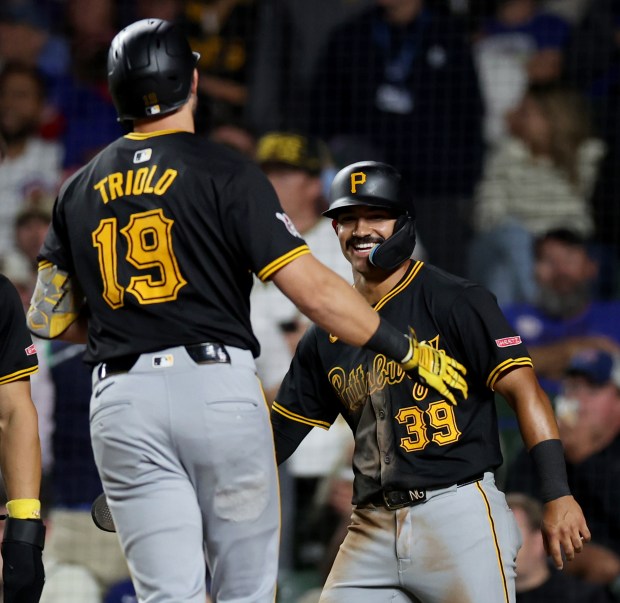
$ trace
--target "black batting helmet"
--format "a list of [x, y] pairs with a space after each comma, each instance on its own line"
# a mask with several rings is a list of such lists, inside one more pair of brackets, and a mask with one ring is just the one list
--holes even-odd
[[370, 263], [385, 270], [393, 270], [412, 255], [416, 242], [414, 205], [405, 193], [401, 175], [395, 168], [388, 164], [372, 161], [363, 161], [346, 166], [337, 173], [331, 185], [329, 197], [330, 205], [323, 215], [336, 220], [339, 214], [349, 207], [361, 205], [389, 210], [398, 216], [393, 233], [386, 241], [374, 247], [369, 256]]
[[112, 41], [108, 56], [107, 68], [109, 89], [120, 121], [163, 115], [171, 112], [186, 103], [190, 95], [193, 72], [200, 55], [192, 51], [186, 38], [177, 25], [160, 19], [145, 19], [136, 22], [121, 30]]

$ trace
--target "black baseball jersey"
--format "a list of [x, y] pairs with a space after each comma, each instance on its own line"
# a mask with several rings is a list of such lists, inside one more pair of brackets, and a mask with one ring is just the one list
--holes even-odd
[[21, 379], [34, 373], [38, 370], [38, 361], [36, 350], [26, 325], [24, 310], [18, 293], [14, 286], [5, 276], [0, 274], [0, 298], [2, 305], [2, 312], [0, 312], [0, 385]]
[[374, 306], [376, 311], [404, 333], [412, 325], [419, 339], [447, 353], [466, 367], [469, 394], [466, 400], [458, 393], [456, 407], [435, 391], [414, 381], [392, 360], [372, 352], [346, 345], [314, 325], [304, 335], [273, 405], [272, 414], [277, 449], [280, 442], [303, 438], [312, 427], [329, 428], [340, 412], [347, 421], [355, 434], [354, 471], [354, 504], [361, 504], [382, 489], [447, 486], [499, 466], [502, 462], [493, 389], [495, 382], [507, 371], [532, 364], [526, 348], [502, 314], [494, 298], [486, 289], [418, 261], [413, 263], [401, 281]]
[[262, 280], [268, 280], [279, 268], [310, 251], [282, 209], [274, 189], [257, 166], [234, 152], [189, 132], [163, 131], [147, 134], [131, 133], [114, 142], [64, 184], [55, 203], [52, 224], [40, 255], [76, 277], [84, 292], [90, 310], [88, 348], [84, 360], [92, 362], [179, 345], [210, 341], [218, 342], [259, 353], [259, 345], [252, 332], [249, 314], [249, 298], [253, 272]]

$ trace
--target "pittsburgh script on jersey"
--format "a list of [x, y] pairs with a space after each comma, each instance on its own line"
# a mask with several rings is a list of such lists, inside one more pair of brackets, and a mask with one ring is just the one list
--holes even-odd
[[374, 357], [372, 368], [370, 372], [365, 371], [361, 364], [347, 373], [341, 366], [334, 367], [329, 373], [328, 377], [331, 384], [347, 407], [353, 410], [362, 406], [369, 395], [382, 390], [387, 386], [399, 383], [405, 378], [405, 373], [399, 363], [379, 354]]
[[158, 172], [158, 166], [154, 165], [150, 167], [142, 167], [136, 170], [130, 169], [125, 172], [113, 172], [95, 184], [93, 188], [99, 192], [104, 203], [115, 200], [120, 197], [145, 194], [163, 195], [170, 187], [178, 175], [178, 171], [168, 167], [163, 173]]

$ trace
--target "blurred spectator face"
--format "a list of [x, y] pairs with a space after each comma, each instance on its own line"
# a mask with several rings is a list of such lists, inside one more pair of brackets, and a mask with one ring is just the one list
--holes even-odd
[[255, 158], [256, 148], [256, 139], [248, 130], [236, 126], [232, 124], [225, 124], [215, 128], [210, 132], [209, 137], [212, 141], [219, 143], [232, 148], [240, 152], [245, 156], [251, 159]]
[[36, 264], [38, 254], [43, 244], [49, 225], [49, 220], [42, 214], [33, 214], [29, 218], [22, 221], [16, 228], [16, 245], [28, 258], [34, 264]]
[[302, 233], [315, 224], [324, 206], [322, 172], [329, 160], [329, 154], [326, 146], [318, 139], [294, 133], [280, 132], [271, 132], [258, 139], [256, 155], [257, 161], [275, 188], [283, 208], [295, 225]]
[[527, 22], [532, 16], [535, 10], [536, 6], [535, 0], [504, 0], [499, 3], [498, 12], [498, 16], [499, 20], [506, 24], [515, 25]]
[[602, 384], [595, 383], [585, 376], [575, 375], [567, 377], [564, 382], [563, 392], [558, 404], [556, 412], [560, 434], [568, 459], [575, 452], [586, 446], [598, 449], [607, 446], [620, 431], [620, 392], [618, 388], [613, 382], [609, 381]]
[[540, 572], [541, 565], [545, 566], [545, 554], [542, 535], [541, 531], [533, 527], [525, 511], [517, 506], [511, 507], [522, 536], [522, 545], [517, 554], [516, 561], [516, 570], [519, 577], [525, 581], [531, 576]]
[[548, 239], [540, 244], [535, 263], [535, 274], [540, 293], [538, 303], [546, 312], [553, 316], [564, 317], [572, 316], [576, 312], [581, 311], [591, 298], [591, 286], [597, 272], [597, 265], [589, 256], [585, 248], [577, 245], [570, 245], [559, 240]]
[[102, 39], [106, 40], [109, 36], [109, 30], [114, 27], [115, 9], [113, 3], [109, 0], [69, 0], [67, 3], [67, 13], [70, 25], [77, 36], [85, 38], [90, 37], [97, 41]]
[[0, 60], [8, 62], [18, 62], [30, 65], [35, 65], [39, 55], [49, 35], [43, 30], [26, 23], [2, 21], [0, 24]]
[[37, 132], [44, 106], [44, 100], [42, 92], [36, 79], [26, 72], [21, 72], [6, 73], [0, 80], [0, 132], [6, 141], [10, 143], [28, 138]]
[[383, 8], [386, 12], [389, 21], [392, 17], [397, 21], [405, 20], [405, 22], [415, 17], [419, 13], [423, 6], [423, 0], [376, 0], [377, 5]]
[[512, 135], [520, 139], [536, 154], [548, 153], [550, 148], [551, 134], [551, 125], [539, 104], [530, 96], [526, 95], [516, 109], [507, 115], [508, 129]]
[[305, 171], [293, 168], [280, 168], [282, 169], [267, 170], [266, 174], [274, 187], [284, 210], [288, 214], [295, 214], [294, 207], [318, 207], [318, 204], [322, 198], [322, 182], [320, 176], [312, 175]]

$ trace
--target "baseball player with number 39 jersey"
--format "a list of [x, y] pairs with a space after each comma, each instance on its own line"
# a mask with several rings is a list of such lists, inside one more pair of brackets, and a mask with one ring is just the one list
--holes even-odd
[[340, 549], [322, 595], [321, 603], [514, 603], [515, 557], [521, 542], [518, 529], [502, 493], [495, 487], [493, 471], [502, 463], [493, 391], [501, 393], [516, 410], [522, 434], [536, 461], [548, 494], [545, 522], [546, 535], [555, 563], [561, 565], [560, 547], [570, 560], [589, 535], [581, 510], [567, 490], [562, 453], [549, 401], [538, 387], [527, 350], [500, 311], [493, 296], [486, 289], [410, 258], [415, 242], [413, 210], [402, 189], [399, 174], [389, 165], [362, 161], [342, 169], [334, 180], [327, 217], [332, 218], [343, 252], [352, 265], [355, 285], [380, 316], [401, 330], [411, 325], [419, 338], [467, 367], [468, 399], [457, 393], [453, 400], [409, 378], [397, 364], [379, 353], [353, 348], [319, 327], [313, 326], [302, 339], [271, 410], [278, 461], [283, 462], [312, 427], [328, 428], [341, 413], [355, 434], [353, 513], [348, 533]]
[[28, 314], [29, 330], [45, 338], [88, 336], [86, 359], [94, 368], [89, 421], [95, 459], [139, 600], [145, 603], [204, 603], [207, 565], [215, 603], [272, 603], [275, 597], [279, 532], [279, 505], [276, 466], [269, 415], [253, 361], [260, 349], [251, 329], [249, 297], [253, 276], [272, 281], [309, 317], [354, 345], [366, 346], [399, 361], [405, 369], [449, 395], [466, 389], [460, 365], [379, 318], [347, 283], [316, 260], [281, 207], [274, 190], [256, 164], [195, 134], [194, 117], [198, 85], [197, 58], [177, 25], [156, 19], [145, 19], [128, 26], [114, 38], [108, 56], [108, 83], [120, 120], [133, 122], [132, 132], [109, 145], [64, 184], [55, 203], [52, 224], [40, 254], [38, 281]]

